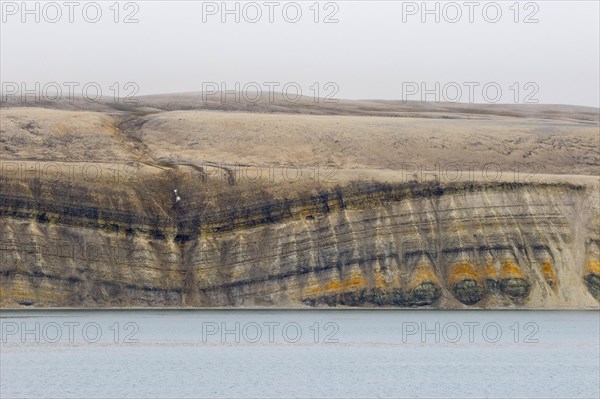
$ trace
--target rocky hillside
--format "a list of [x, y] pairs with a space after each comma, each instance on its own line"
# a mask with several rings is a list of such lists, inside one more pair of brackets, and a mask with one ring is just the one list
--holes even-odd
[[[2, 167], [0, 197], [0, 305], [4, 307], [213, 306], [383, 306], [453, 308], [598, 308], [600, 295], [600, 198], [597, 123], [588, 111], [554, 120], [528, 116], [477, 116], [472, 124], [461, 110], [458, 124], [435, 118], [384, 116], [328, 116], [243, 114], [196, 110], [137, 112], [115, 109], [79, 111], [38, 107], [8, 107], [2, 107]], [[457, 160], [472, 161], [478, 165], [455, 179], [445, 168], [419, 169], [423, 162], [437, 163], [449, 158], [456, 173]], [[485, 159], [505, 174], [490, 178]], [[521, 161], [532, 169], [515, 173]], [[394, 160], [392, 148], [397, 148], [404, 156]]]

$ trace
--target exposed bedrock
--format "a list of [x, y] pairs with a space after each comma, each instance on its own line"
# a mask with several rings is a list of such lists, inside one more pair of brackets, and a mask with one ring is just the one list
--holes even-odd
[[590, 291], [595, 298], [600, 299], [600, 263], [596, 260], [591, 260], [586, 266], [585, 277], [584, 277]]
[[341, 187], [315, 187], [298, 192], [286, 191], [277, 193], [260, 189], [248, 190], [237, 186], [206, 189], [181, 189], [182, 203], [171, 201], [171, 185], [146, 183], [125, 189], [107, 187], [94, 191], [72, 186], [45, 185], [21, 182], [3, 189], [0, 201], [1, 266], [0, 297], [2, 306], [382, 306], [454, 308], [476, 307], [481, 308], [525, 307], [530, 308], [597, 308], [600, 289], [598, 187], [557, 184], [502, 184], [422, 185], [351, 184]]

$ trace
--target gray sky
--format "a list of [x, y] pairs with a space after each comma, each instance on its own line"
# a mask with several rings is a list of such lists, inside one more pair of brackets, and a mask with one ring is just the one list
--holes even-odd
[[[184, 2], [150, 1], [120, 2], [116, 24], [113, 1], [99, 3], [102, 14], [97, 23], [86, 22], [95, 18], [95, 5], [88, 6], [84, 15], [83, 6], [91, 2], [79, 1], [73, 12], [73, 23], [69, 22], [69, 7], [62, 1], [55, 2], [58, 6], [47, 6], [42, 2], [27, 3], [34, 13], [24, 15], [20, 2], [2, 1], [1, 78], [4, 87], [9, 82], [44, 85], [54, 81], [68, 91], [63, 82], [97, 83], [105, 95], [112, 95], [111, 87], [115, 81], [123, 93], [126, 82], [134, 82], [140, 94], [200, 91], [207, 82], [224, 83], [229, 90], [255, 82], [266, 92], [271, 89], [264, 82], [276, 82], [275, 91], [292, 82], [306, 95], [313, 95], [318, 85], [321, 94], [350, 99], [398, 99], [421, 100], [424, 88], [432, 91], [423, 99], [468, 102], [491, 102], [498, 97], [494, 90], [501, 89], [500, 103], [533, 102], [599, 106], [600, 35], [599, 28], [599, 3], [595, 1], [547, 1], [525, 2], [478, 2], [471, 8], [463, 1], [426, 3], [431, 10], [439, 9], [439, 22], [435, 21], [436, 14], [422, 14], [422, 2], [382, 1], [377, 2], [357, 1], [320, 2], [316, 24], [314, 1], [296, 3], [278, 1], [272, 8], [262, 0], [248, 6], [242, 1], [238, 6], [240, 22], [235, 21], [235, 14], [223, 15], [221, 2], [188, 1]], [[298, 7], [303, 12], [298, 22], [292, 24]], [[130, 13], [137, 23], [123, 23]], [[251, 23], [257, 17], [256, 9], [263, 13], [257, 23]], [[328, 15], [338, 23], [323, 23]], [[275, 22], [268, 22], [270, 8]], [[236, 1], [227, 5], [234, 10]], [[503, 14], [496, 18], [497, 8]]]

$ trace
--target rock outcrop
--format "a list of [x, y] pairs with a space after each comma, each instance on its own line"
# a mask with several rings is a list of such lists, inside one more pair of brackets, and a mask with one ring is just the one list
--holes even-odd
[[600, 291], [599, 116], [595, 107], [524, 105], [429, 104], [386, 101], [341, 101], [337, 104], [315, 103], [311, 97], [292, 104], [280, 97], [249, 104], [232, 101], [206, 101], [198, 94], [140, 97], [138, 104], [121, 104], [104, 99], [94, 104], [81, 100], [32, 103], [14, 98], [0, 101], [0, 307], [259, 306], [379, 306], [457, 308], [598, 308]]
[[[427, 306], [441, 308], [477, 307], [582, 308], [597, 307], [600, 287], [599, 252], [598, 187], [560, 183], [495, 183], [415, 184], [351, 183], [331, 187], [314, 184], [295, 191], [256, 186], [251, 190], [244, 186], [185, 179], [173, 174], [148, 178], [130, 185], [94, 187], [71, 184], [5, 181], [0, 202], [2, 306], [306, 306]], [[171, 192], [160, 187], [180, 187], [181, 201], [173, 201]]]

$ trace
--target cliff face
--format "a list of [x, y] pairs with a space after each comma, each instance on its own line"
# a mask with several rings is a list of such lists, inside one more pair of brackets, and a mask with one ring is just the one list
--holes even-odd
[[294, 105], [279, 99], [253, 104], [205, 101], [197, 94], [141, 98], [138, 104], [91, 103], [81, 100], [43, 104], [0, 101], [0, 306], [399, 306], [462, 307], [597, 308], [600, 291], [600, 217], [598, 169], [600, 162], [597, 108], [534, 105], [431, 104], [371, 101], [343, 101], [338, 104], [318, 104], [307, 98]]
[[[339, 306], [429, 306], [439, 308], [477, 307], [580, 308], [598, 307], [600, 292], [600, 219], [598, 186], [532, 183], [380, 184], [353, 183], [332, 187], [314, 185], [301, 190], [253, 188], [187, 181], [162, 181], [157, 176], [132, 185], [95, 187], [33, 181], [4, 182], [0, 200], [1, 306]], [[177, 183], [183, 200], [175, 203], [169, 188]]]

